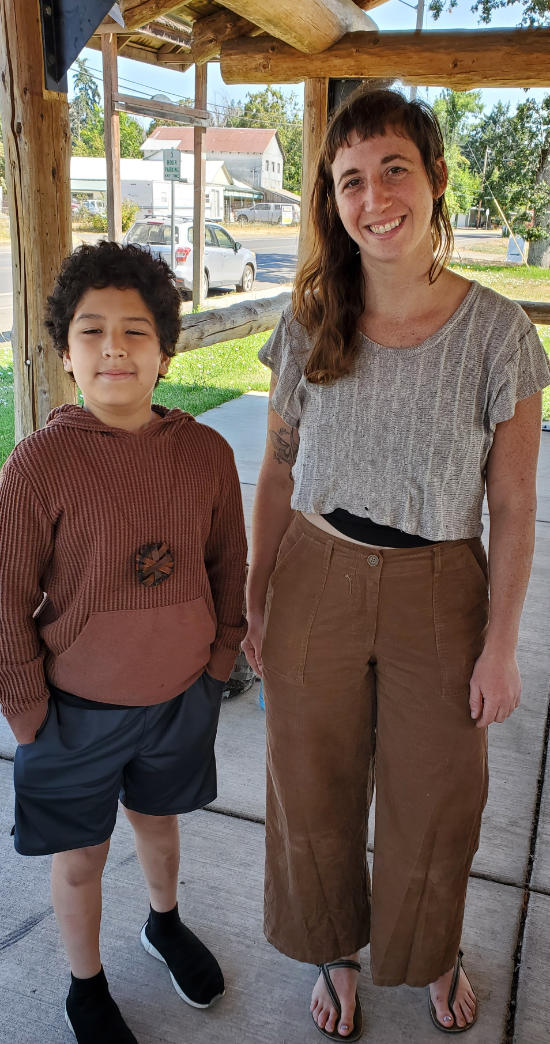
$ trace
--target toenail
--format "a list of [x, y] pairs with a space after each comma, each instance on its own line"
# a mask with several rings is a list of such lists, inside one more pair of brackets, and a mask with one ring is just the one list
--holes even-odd
[[452, 1021], [452, 1017], [448, 1015], [444, 1015], [446, 1016], [443, 1016], [443, 1021], [446, 1022], [450, 1022]]

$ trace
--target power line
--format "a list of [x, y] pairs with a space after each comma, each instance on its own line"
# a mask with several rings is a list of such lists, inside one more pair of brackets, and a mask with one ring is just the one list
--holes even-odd
[[[135, 90], [136, 95], [141, 94], [145, 97], [150, 97], [149, 92], [155, 93], [158, 88], [119, 75], [119, 83], [128, 87], [137, 88], [141, 88], [141, 91]], [[219, 103], [208, 103], [208, 109], [218, 114], [229, 113], [235, 113], [235, 109], [242, 103], [236, 103], [236, 106], [230, 104], [226, 105]], [[295, 121], [282, 121], [277, 123], [277, 127], [294, 127], [301, 121], [302, 113], [300, 110]], [[101, 84], [103, 80], [102, 71], [87, 65], [87, 69], [96, 80]], [[246, 119], [247, 123], [251, 125], [251, 129], [255, 126], [261, 128], [265, 127], [265, 121], [248, 117], [241, 117]], [[163, 89], [162, 93], [180, 100], [181, 93]], [[240, 114], [236, 113], [240, 118]], [[85, 59], [86, 63], [89, 61]]]

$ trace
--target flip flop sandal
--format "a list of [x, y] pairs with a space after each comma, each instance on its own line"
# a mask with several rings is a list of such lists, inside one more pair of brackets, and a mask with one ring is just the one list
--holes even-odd
[[[337, 1013], [339, 1023], [341, 1016], [341, 1003], [331, 978], [329, 970], [340, 968], [351, 968], [359, 972], [361, 971], [361, 965], [356, 961], [341, 959], [319, 965], [319, 970], [323, 977], [327, 989]], [[336, 1027], [332, 1033], [320, 1027], [313, 1018], [314, 1024], [319, 1032], [330, 1040], [342, 1042], [356, 1042], [361, 1036], [363, 1031], [361, 1002], [356, 990], [355, 999], [355, 1010], [352, 1031], [347, 1035], [341, 1035]]]
[[[472, 1028], [477, 1019], [477, 1003], [473, 1021], [461, 1027], [455, 1024], [449, 1027], [444, 1026], [438, 1018], [436, 1012], [430, 993], [428, 988], [429, 1011], [432, 1021], [436, 1028], [442, 1032], [451, 1034], [464, 1032]], [[460, 976], [460, 972], [463, 967], [462, 963], [463, 953], [460, 949], [456, 959], [451, 981], [448, 998], [448, 1006], [451, 1011], [455, 998]], [[471, 982], [466, 975], [470, 986], [475, 995]]]

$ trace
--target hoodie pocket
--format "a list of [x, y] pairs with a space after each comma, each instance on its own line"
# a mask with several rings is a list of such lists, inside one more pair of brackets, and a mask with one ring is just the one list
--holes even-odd
[[47, 660], [47, 676], [55, 686], [84, 698], [133, 705], [153, 704], [168, 700], [184, 691], [204, 668], [210, 657], [210, 647], [216, 632], [215, 623], [203, 597], [175, 605], [139, 610], [128, 610], [93, 613], [76, 639], [62, 654]]

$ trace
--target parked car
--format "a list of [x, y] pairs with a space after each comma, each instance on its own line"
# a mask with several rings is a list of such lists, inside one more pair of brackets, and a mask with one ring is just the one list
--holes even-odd
[[104, 216], [106, 212], [104, 201], [93, 199], [87, 199], [82, 201], [81, 206], [92, 215], [98, 214]]
[[[207, 296], [210, 287], [232, 286], [247, 292], [251, 290], [256, 276], [257, 264], [255, 253], [239, 244], [222, 226], [208, 221], [205, 226], [205, 240], [203, 286], [203, 297]], [[160, 218], [152, 218], [135, 222], [124, 237], [123, 242], [145, 247], [171, 264], [171, 221]], [[187, 292], [192, 290], [193, 280], [193, 225], [189, 219], [176, 219], [175, 224], [175, 274], [177, 284], [181, 291]]]
[[294, 224], [299, 222], [300, 218], [300, 209], [297, 204], [289, 203], [288, 204], [272, 202], [258, 203], [250, 207], [238, 209], [235, 213], [235, 219], [238, 223], [243, 224], [258, 222], [274, 224]]

